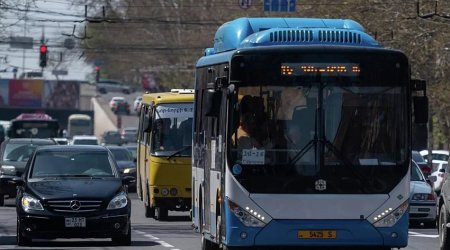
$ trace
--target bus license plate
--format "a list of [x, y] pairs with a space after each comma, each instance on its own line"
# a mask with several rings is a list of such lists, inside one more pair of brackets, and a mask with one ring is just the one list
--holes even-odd
[[86, 227], [86, 218], [84, 217], [73, 217], [69, 218], [65, 218], [65, 227]]
[[337, 234], [335, 230], [302, 230], [298, 231], [298, 238], [301, 239], [335, 239], [337, 236]]

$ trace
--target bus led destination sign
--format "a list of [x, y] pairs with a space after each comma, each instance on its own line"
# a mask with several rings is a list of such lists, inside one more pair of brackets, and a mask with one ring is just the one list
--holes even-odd
[[318, 74], [328, 76], [358, 76], [360, 72], [359, 64], [341, 63], [281, 63], [281, 75], [290, 76], [297, 76], [316, 75]]

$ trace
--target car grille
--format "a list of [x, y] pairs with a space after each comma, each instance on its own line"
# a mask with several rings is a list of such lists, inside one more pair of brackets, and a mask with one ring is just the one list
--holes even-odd
[[79, 200], [73, 199], [75, 200], [58, 200], [48, 201], [48, 208], [53, 211], [58, 212], [69, 212], [77, 213], [88, 212], [92, 212], [99, 211], [101, 207], [102, 203], [102, 201], [85, 200]]

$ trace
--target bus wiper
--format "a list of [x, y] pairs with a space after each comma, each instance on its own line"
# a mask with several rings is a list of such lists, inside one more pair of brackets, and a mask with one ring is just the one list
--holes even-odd
[[307, 151], [312, 147], [317, 140], [318, 139], [311, 139], [297, 154], [293, 157], [289, 163], [289, 165], [294, 164], [304, 156]]
[[341, 151], [337, 148], [326, 138], [324, 138], [323, 142], [326, 147], [343, 163], [346, 167], [350, 168], [355, 175], [362, 180], [369, 182], [370, 182], [369, 178], [362, 174], [358, 171], [356, 166], [344, 155], [343, 155]]
[[169, 160], [176, 155], [179, 154], [189, 148], [193, 146], [191, 145], [186, 145], [188, 146], [183, 146], [182, 148], [176, 151], [169, 156], [168, 155], [167, 160]]

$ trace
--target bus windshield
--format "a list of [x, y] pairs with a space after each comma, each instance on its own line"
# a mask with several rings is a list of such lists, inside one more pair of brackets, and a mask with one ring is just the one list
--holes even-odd
[[[345, 194], [372, 193], [388, 193], [406, 173], [408, 167], [407, 154], [407, 113], [406, 86], [400, 83], [390, 85], [383, 81], [370, 83], [364, 82], [359, 64], [333, 63], [299, 63], [291, 61], [285, 64], [280, 63], [277, 68], [284, 77], [279, 77], [276, 82], [262, 84], [248, 77], [236, 87], [234, 100], [238, 104], [231, 115], [229, 127], [238, 128], [230, 134], [229, 161], [230, 170], [238, 181], [251, 193], [341, 193]], [[252, 74], [250, 69], [246, 74]]]
[[177, 156], [191, 156], [192, 132], [193, 108], [193, 103], [174, 103], [166, 104], [166, 103], [158, 106], [155, 112], [152, 129], [152, 137], [151, 154], [158, 156], [166, 156], [170, 157]]

